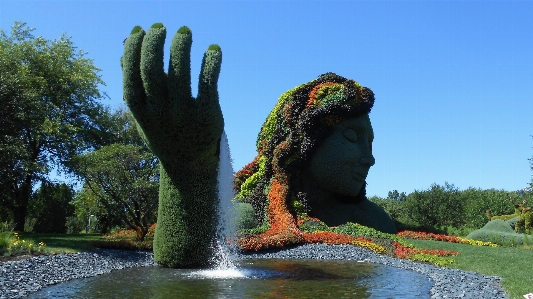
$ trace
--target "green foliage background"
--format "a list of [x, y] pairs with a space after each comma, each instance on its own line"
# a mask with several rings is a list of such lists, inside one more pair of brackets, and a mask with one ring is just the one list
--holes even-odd
[[517, 203], [525, 199], [529, 204], [533, 204], [531, 192], [519, 191], [521, 192], [490, 189], [469, 188], [461, 191], [452, 184], [439, 185], [435, 183], [426, 190], [416, 190], [408, 195], [405, 201], [387, 198], [372, 197], [368, 198], [383, 208], [394, 220], [399, 231], [407, 229], [431, 231], [443, 233], [450, 232], [465, 235], [469, 232], [483, 227], [489, 220], [485, 211], [490, 210], [492, 215], [512, 214], [515, 208], [508, 198], [513, 198]]
[[74, 212], [74, 208], [70, 203], [74, 196], [74, 190], [66, 184], [57, 184], [46, 182], [45, 181], [32, 197], [29, 204], [29, 214], [28, 218], [33, 219], [35, 217], [36, 221], [33, 225], [33, 232], [38, 233], [66, 233], [67, 231], [66, 223], [67, 217], [73, 216]]

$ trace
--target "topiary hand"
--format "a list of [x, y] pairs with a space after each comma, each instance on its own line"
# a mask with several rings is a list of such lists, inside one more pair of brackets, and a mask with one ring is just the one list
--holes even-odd
[[170, 61], [167, 75], [163, 69], [163, 50], [167, 29], [160, 23], [156, 23], [146, 32], [139, 26], [135, 27], [126, 41], [123, 59], [124, 100], [132, 112], [140, 127], [141, 134], [154, 154], [168, 167], [173, 167], [193, 163], [204, 163], [212, 159], [213, 145], [217, 144], [223, 129], [223, 119], [218, 99], [217, 83], [222, 59], [222, 53], [219, 45], [211, 45], [204, 54], [199, 81], [198, 96], [194, 99], [191, 92], [190, 55], [192, 40], [191, 30], [185, 26], [180, 28], [173, 38], [170, 51]]
[[159, 23], [153, 25], [146, 34], [141, 27], [135, 27], [126, 41], [122, 60], [123, 74], [124, 99], [137, 121], [140, 133], [152, 151], [161, 160], [159, 201], [157, 227], [154, 238], [154, 259], [157, 263], [172, 267], [190, 267], [203, 266], [209, 263], [216, 234], [217, 218], [217, 170], [219, 158], [218, 148], [223, 129], [223, 119], [218, 99], [217, 83], [221, 65], [222, 55], [219, 45], [211, 45], [204, 55], [199, 82], [198, 96], [195, 100], [191, 95], [190, 56], [192, 37], [190, 29], [186, 27], [180, 28], [172, 40], [168, 75], [163, 70], [163, 49], [166, 33], [165, 27]]

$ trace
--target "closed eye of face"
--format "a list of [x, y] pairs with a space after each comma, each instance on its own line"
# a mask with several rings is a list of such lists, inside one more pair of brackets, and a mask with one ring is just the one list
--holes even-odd
[[357, 142], [358, 138], [357, 133], [351, 128], [345, 128], [342, 132], [343, 136], [347, 139], [352, 142]]

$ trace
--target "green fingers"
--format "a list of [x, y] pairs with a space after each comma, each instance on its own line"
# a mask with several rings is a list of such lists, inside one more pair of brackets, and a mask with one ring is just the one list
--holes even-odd
[[218, 97], [217, 84], [222, 62], [222, 52], [218, 45], [211, 45], [204, 55], [203, 59], [199, 81], [198, 96], [197, 103], [200, 109], [209, 109], [214, 106], [218, 107]]
[[192, 31], [187, 26], [182, 26], [174, 36], [171, 45], [168, 78], [168, 86], [171, 106], [169, 110], [176, 114], [174, 120], [180, 119], [184, 115], [188, 115], [190, 110], [194, 104], [192, 97], [191, 86], [191, 67], [190, 63], [191, 57], [190, 53], [192, 42]]
[[185, 26], [183, 26], [178, 29], [177, 33], [182, 34], [192, 34], [192, 33], [189, 27]]
[[123, 95], [126, 103], [136, 118], [143, 112], [146, 99], [141, 77], [140, 72], [141, 48], [142, 43], [145, 33], [140, 26], [136, 26], [132, 31], [130, 36], [126, 39], [124, 53], [122, 60], [123, 74]]
[[[195, 128], [197, 122], [201, 122], [203, 126], [211, 126], [214, 132], [218, 132], [221, 125], [222, 116], [218, 99], [217, 85], [222, 59], [222, 53], [219, 45], [211, 45], [204, 54], [199, 81], [198, 95], [196, 99], [192, 97], [191, 84], [191, 60], [192, 32], [188, 27], [184, 26], [180, 28], [174, 36], [171, 43], [168, 76], [165, 72], [163, 59], [166, 28], [162, 23], [156, 23], [146, 32], [139, 26], [134, 27], [125, 43], [124, 55], [121, 61], [123, 72], [124, 100], [134, 115], [143, 131], [150, 147], [172, 149], [163, 140], [167, 138], [177, 138], [178, 133], [185, 137], [187, 131], [181, 131], [177, 128]], [[201, 134], [210, 135], [205, 129]]]
[[208, 49], [209, 50], [221, 51], [221, 50], [220, 46], [216, 44], [213, 44], [209, 46]]
[[151, 30], [152, 28], [156, 29], [160, 29], [164, 28], [164, 25], [161, 23], [155, 23], [151, 26]]
[[140, 26], [135, 26], [132, 30], [130, 34], [132, 35], [140, 32], [143, 31], [142, 27]]
[[213, 201], [216, 197], [216, 182], [218, 159], [218, 143], [223, 130], [223, 118], [218, 100], [217, 83], [221, 65], [222, 53], [219, 46], [211, 45], [204, 55], [201, 70], [198, 97], [193, 99], [191, 89], [191, 59], [192, 31], [187, 27], [180, 28], [171, 41], [168, 75], [165, 74], [163, 60], [166, 29], [162, 23], [156, 23], [145, 33], [141, 27], [135, 27], [126, 41], [122, 64], [124, 76], [124, 98], [139, 125], [141, 134], [149, 147], [161, 162], [158, 226], [154, 240], [154, 260], [169, 266], [200, 266], [208, 263], [211, 242], [215, 232], [216, 221], [214, 217], [215, 207]]
[[166, 36], [166, 28], [160, 23], [156, 23], [148, 31], [142, 43], [140, 66], [142, 80], [146, 95], [146, 100], [147, 108], [151, 113], [155, 113], [157, 115], [168, 109], [168, 91], [166, 81], [166, 75], [164, 71], [164, 64], [163, 60], [164, 50], [164, 44]]

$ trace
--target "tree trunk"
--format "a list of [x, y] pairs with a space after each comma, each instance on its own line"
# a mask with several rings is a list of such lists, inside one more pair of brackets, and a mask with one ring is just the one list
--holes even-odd
[[25, 180], [21, 184], [15, 195], [16, 201], [13, 208], [14, 226], [15, 224], [14, 230], [23, 232], [24, 230], [25, 220], [27, 212], [27, 208], [30, 196], [31, 196], [32, 184], [31, 185], [32, 179], [32, 175], [28, 174]]
[[136, 240], [142, 242], [143, 242], [148, 231], [148, 229], [146, 227], [138, 226], [136, 228]]

